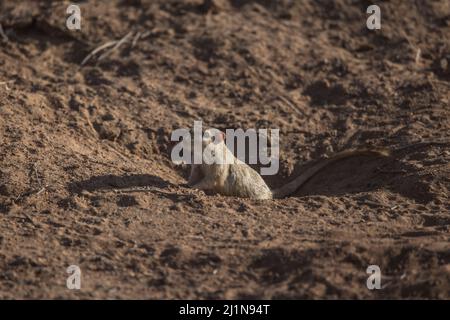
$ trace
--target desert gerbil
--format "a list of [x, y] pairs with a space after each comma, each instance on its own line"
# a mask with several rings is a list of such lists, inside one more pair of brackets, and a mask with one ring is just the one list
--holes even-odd
[[[322, 161], [308, 169], [292, 181], [277, 189], [271, 190], [259, 174], [249, 166], [235, 157], [225, 144], [225, 134], [221, 132], [217, 135], [213, 135], [211, 130], [206, 130], [202, 141], [203, 149], [207, 149], [218, 158], [223, 159], [232, 159], [223, 163], [201, 164], [192, 164], [188, 185], [196, 189], [207, 190], [223, 195], [257, 199], [263, 199], [282, 198], [291, 195], [295, 192], [306, 182], [321, 170], [326, 167], [342, 159], [362, 155], [371, 155], [385, 157], [389, 156], [390, 152], [386, 150], [372, 150], [368, 149], [344, 151], [336, 154], [330, 158]], [[397, 150], [398, 151], [418, 144], [403, 147]]]

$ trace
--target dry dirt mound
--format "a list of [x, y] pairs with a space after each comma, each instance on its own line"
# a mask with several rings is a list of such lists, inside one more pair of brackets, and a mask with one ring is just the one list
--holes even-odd
[[[450, 182], [450, 145], [414, 146], [385, 159], [362, 157], [343, 161], [317, 175], [292, 198], [262, 202], [211, 195], [185, 187], [186, 168], [174, 166], [170, 160], [170, 133], [176, 128], [192, 126], [194, 120], [202, 119], [206, 125], [218, 128], [280, 128], [281, 166], [280, 174], [265, 178], [271, 187], [277, 187], [324, 156], [344, 149], [368, 146], [394, 148], [418, 141], [450, 139], [450, 6], [448, 0], [381, 2], [382, 30], [367, 30], [365, 10], [371, 1], [179, 0], [81, 1], [82, 30], [70, 32], [65, 26], [67, 1], [4, 1], [0, 3], [0, 21], [8, 41], [0, 42], [0, 298], [450, 298]], [[122, 39], [128, 34], [129, 41], [101, 59], [96, 54], [80, 69], [81, 62], [93, 49], [109, 41]], [[381, 267], [383, 290], [370, 291], [366, 287], [366, 268], [373, 263]], [[82, 269], [82, 291], [66, 289], [66, 268], [74, 263]], [[148, 188], [143, 192], [123, 192], [119, 190], [137, 186]]]

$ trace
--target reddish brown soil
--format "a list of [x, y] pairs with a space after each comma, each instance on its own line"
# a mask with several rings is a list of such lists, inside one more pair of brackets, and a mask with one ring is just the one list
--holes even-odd
[[[0, 82], [12, 81], [0, 84], [0, 298], [421, 298], [450, 298], [450, 145], [411, 147], [387, 159], [365, 157], [345, 160], [319, 174], [291, 198], [262, 202], [207, 194], [186, 187], [187, 168], [174, 166], [170, 160], [170, 133], [176, 128], [192, 126], [194, 120], [202, 119], [206, 125], [221, 128], [280, 128], [281, 168], [278, 175], [265, 178], [271, 187], [279, 186], [321, 158], [344, 149], [371, 146], [394, 148], [418, 141], [450, 139], [450, 1], [378, 1], [382, 11], [382, 30], [367, 30], [365, 9], [374, 1], [329, 0], [279, 1], [272, 0], [174, 1], [81, 1], [82, 31], [68, 31], [65, 26], [67, 1], [4, 1], [0, 4], [0, 21], [9, 41], [0, 43]], [[123, 38], [129, 31], [147, 33], [132, 46], [130, 41], [99, 62], [96, 56], [80, 69], [81, 60], [94, 48], [106, 42]], [[366, 288], [366, 267], [372, 264], [381, 266], [383, 289], [371, 291]], [[82, 269], [82, 290], [76, 291], [66, 289], [66, 268], [74, 263]], [[120, 192], [121, 188], [148, 186], [147, 192]]]

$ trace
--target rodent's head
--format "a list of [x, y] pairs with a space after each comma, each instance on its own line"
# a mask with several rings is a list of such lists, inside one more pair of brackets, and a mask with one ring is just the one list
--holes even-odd
[[195, 145], [201, 144], [202, 148], [198, 151], [203, 152], [207, 146], [210, 146], [212, 142], [214, 147], [218, 146], [224, 143], [225, 139], [225, 134], [217, 129], [212, 128], [204, 131], [202, 135], [195, 135], [193, 130], [190, 130], [190, 135], [183, 137], [182, 143], [183, 147], [183, 151], [193, 155], [196, 150]]
[[183, 141], [180, 141], [172, 148], [171, 153], [172, 161], [176, 164], [189, 164], [198, 163], [196, 159], [203, 156], [206, 149], [214, 154], [222, 154], [225, 147], [225, 134], [219, 130], [214, 128], [211, 128], [204, 131], [203, 134], [192, 129], [188, 131], [183, 131], [184, 133], [181, 137]]
[[202, 140], [203, 147], [205, 147], [211, 143], [213, 143], [217, 145], [220, 144], [224, 143], [225, 139], [225, 133], [217, 129], [213, 128], [205, 130]]

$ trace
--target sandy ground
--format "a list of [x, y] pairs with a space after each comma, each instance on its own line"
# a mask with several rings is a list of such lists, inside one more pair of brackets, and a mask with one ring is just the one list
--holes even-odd
[[[280, 128], [280, 172], [264, 178], [272, 188], [281, 185], [318, 160], [344, 149], [372, 146], [392, 149], [419, 141], [450, 140], [450, 1], [377, 1], [382, 11], [382, 30], [367, 30], [365, 9], [374, 1], [276, 1], [272, 0], [174, 1], [80, 1], [82, 23], [80, 32], [65, 28], [67, 1], [4, 1], [0, 2], [0, 20], [8, 40], [0, 42], [0, 298], [214, 298], [450, 298], [450, 144], [409, 147], [388, 158], [357, 157], [343, 161], [319, 173], [292, 197], [262, 202], [208, 194], [186, 187], [187, 167], [173, 165], [170, 159], [170, 134], [176, 128], [191, 127], [195, 119], [217, 128]], [[108, 41], [121, 39], [130, 32], [129, 41], [100, 59], [98, 53], [80, 69], [80, 64], [90, 51]], [[366, 267], [373, 264], [381, 268], [383, 290], [368, 290]], [[78, 265], [82, 270], [81, 291], [66, 289], [67, 266]], [[132, 187], [147, 187], [145, 192], [119, 191]]]

